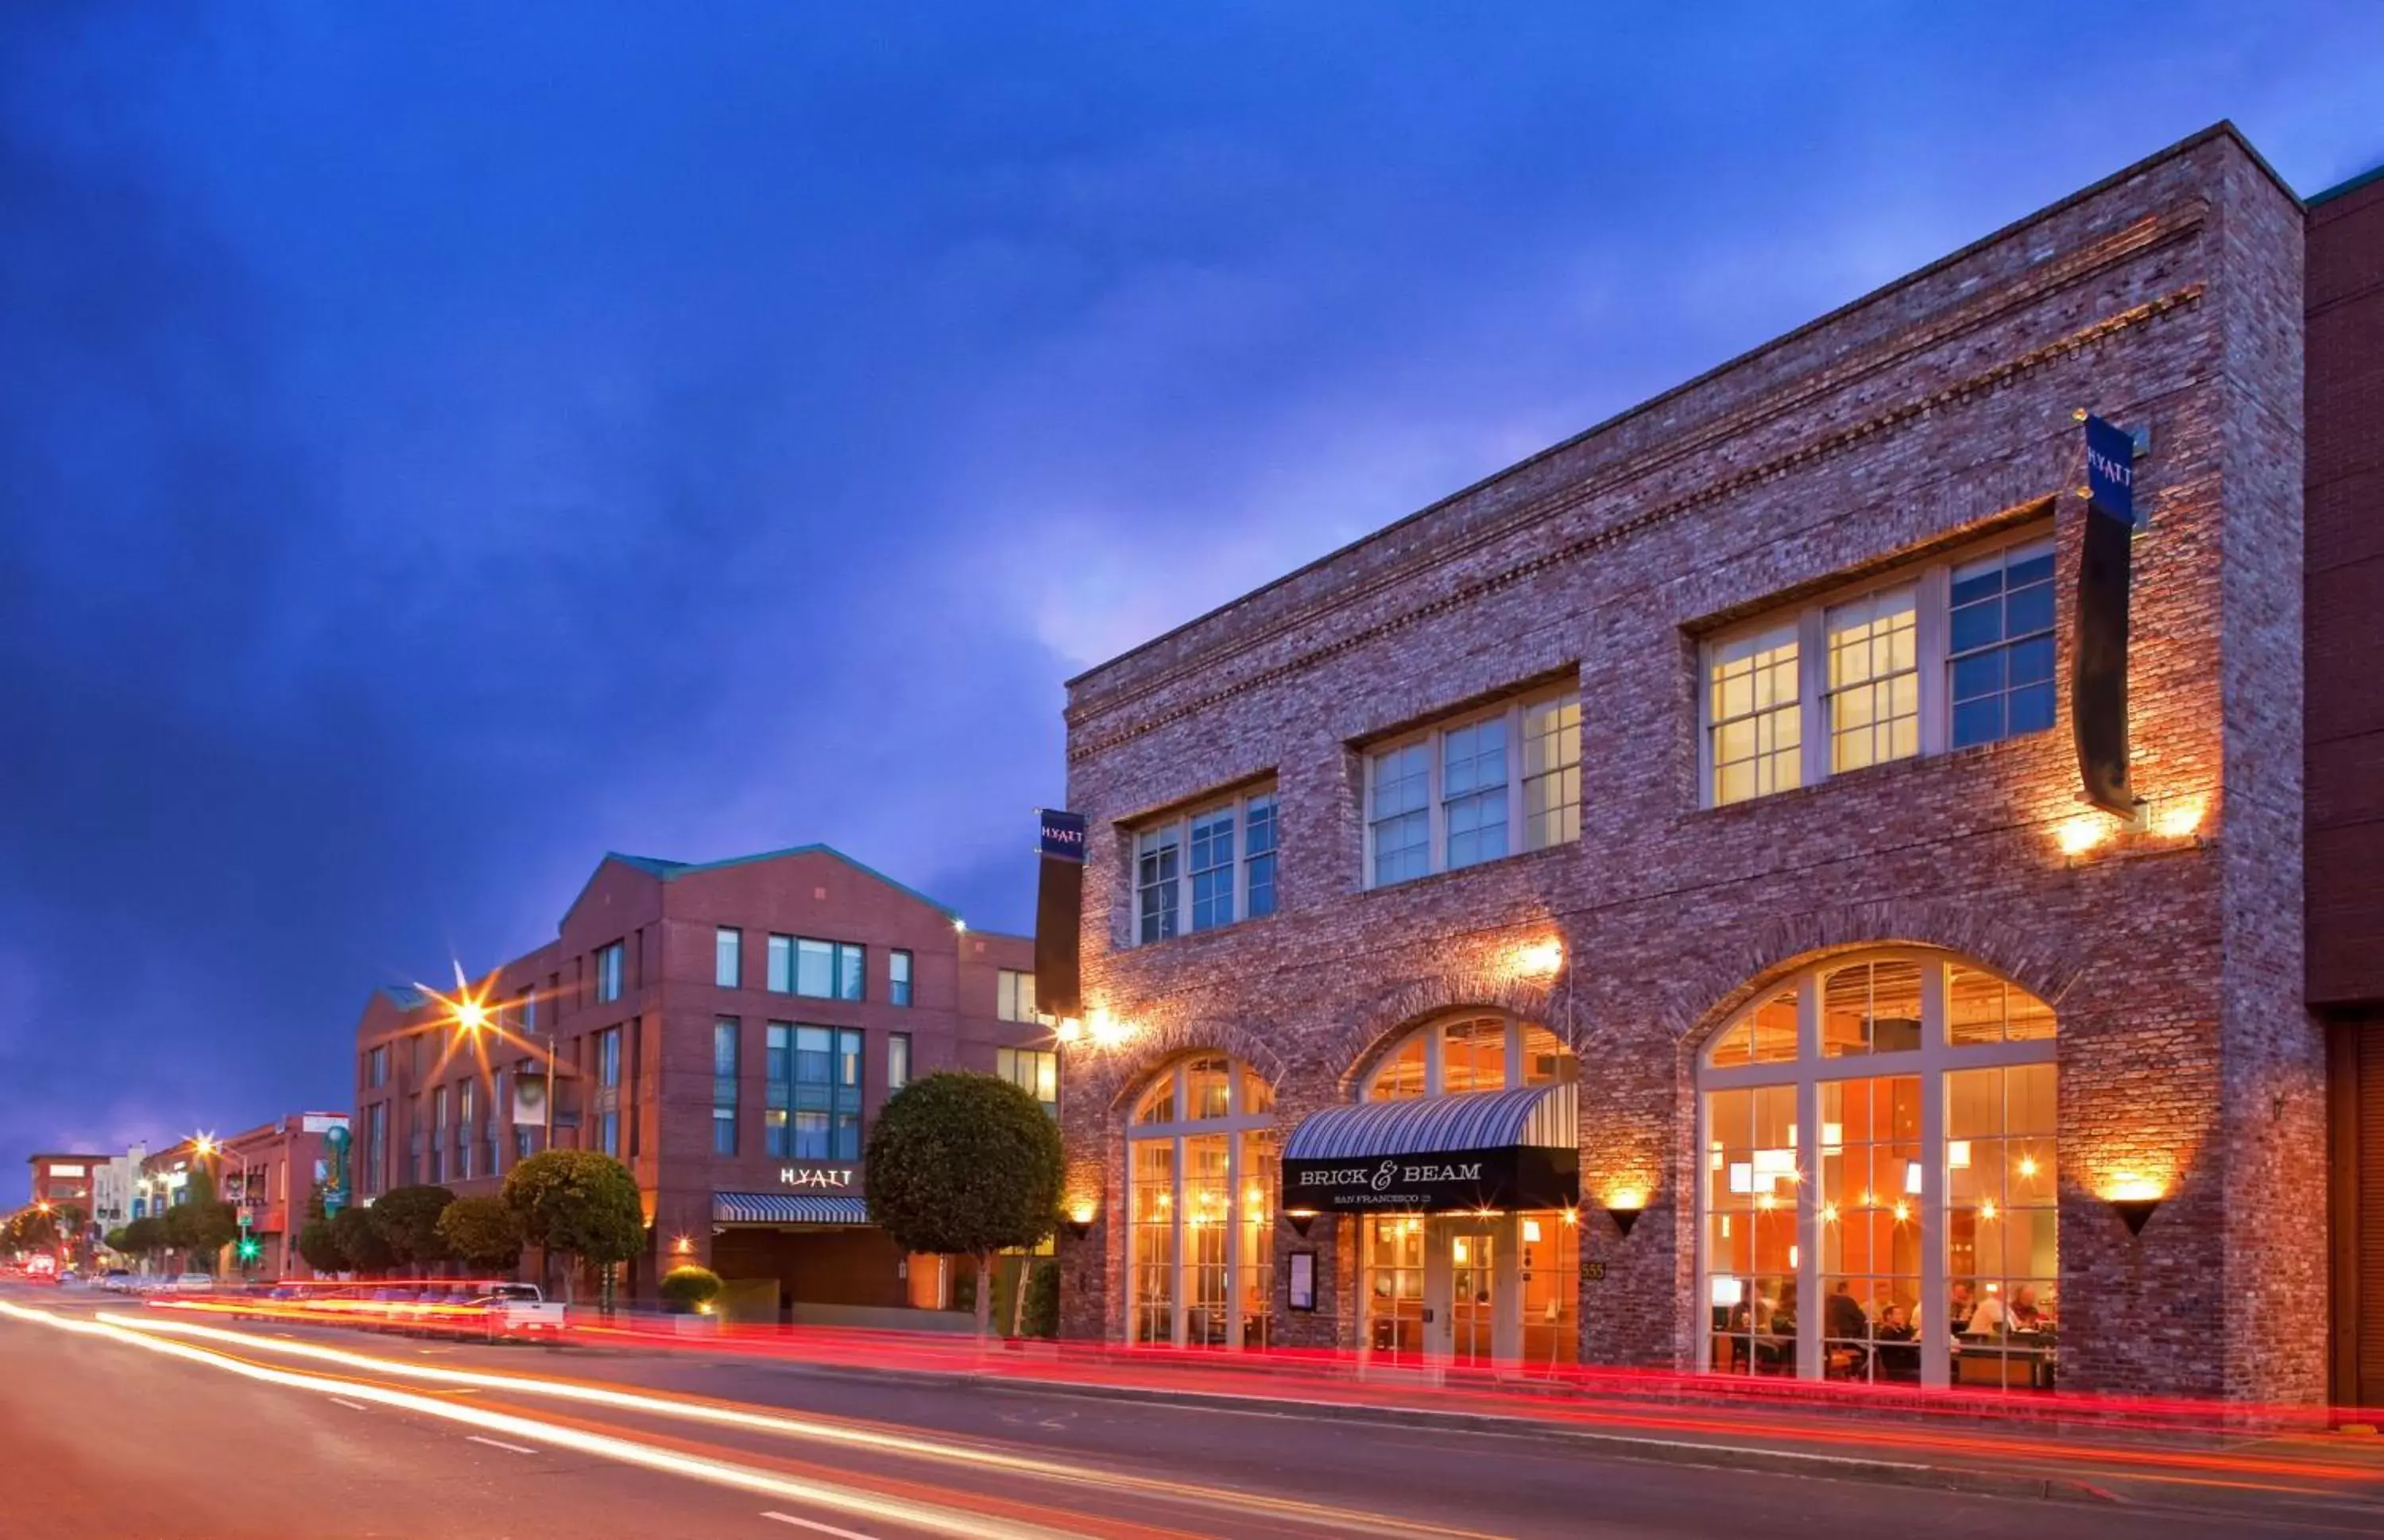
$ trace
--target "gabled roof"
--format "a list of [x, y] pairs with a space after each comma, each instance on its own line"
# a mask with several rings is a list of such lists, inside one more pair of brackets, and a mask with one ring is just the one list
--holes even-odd
[[418, 988], [410, 985], [379, 986], [379, 992], [399, 1010], [410, 1012], [420, 1008], [428, 1002], [428, 998]]
[[2323, 191], [2311, 195], [2305, 202], [2312, 206], [2349, 193], [2384, 178], [2384, 162]]
[[607, 862], [620, 863], [667, 883], [689, 876], [739, 865], [792, 857], [822, 855], [834, 859], [858, 873], [909, 896], [952, 920], [961, 919], [960, 912], [824, 843], [813, 843], [703, 863], [689, 863], [608, 851], [564, 913], [576, 909]]

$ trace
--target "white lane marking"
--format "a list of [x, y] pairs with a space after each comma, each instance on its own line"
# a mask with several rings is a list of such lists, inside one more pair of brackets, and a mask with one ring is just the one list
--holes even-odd
[[877, 1540], [874, 1536], [788, 1514], [773, 1510], [764, 1510], [761, 1516], [770, 1520], [835, 1536], [842, 1540]]
[[540, 1452], [532, 1447], [509, 1443], [478, 1434], [466, 1434], [466, 1440], [523, 1455], [533, 1455]]
[[360, 1411], [370, 1410], [364, 1404], [335, 1396], [329, 1398], [335, 1404]]

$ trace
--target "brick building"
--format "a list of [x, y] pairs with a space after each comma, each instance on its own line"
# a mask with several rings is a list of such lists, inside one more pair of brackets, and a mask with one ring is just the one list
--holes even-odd
[[255, 1257], [242, 1261], [230, 1244], [212, 1265], [221, 1274], [266, 1281], [315, 1276], [296, 1248], [317, 1186], [327, 1182], [330, 1172], [329, 1130], [348, 1125], [345, 1113], [302, 1111], [227, 1137], [192, 1136], [143, 1159], [132, 1194], [130, 1217], [157, 1216], [189, 1200], [192, 1173], [203, 1171], [214, 1182], [218, 1199], [233, 1204], [243, 1235], [256, 1244]]
[[395, 1185], [438, 1183], [463, 1194], [493, 1192], [513, 1164], [548, 1144], [545, 1123], [515, 1115], [521, 1076], [553, 1056], [559, 1068], [545, 1112], [555, 1147], [602, 1149], [627, 1163], [645, 1196], [652, 1249], [628, 1268], [629, 1292], [648, 1296], [661, 1270], [700, 1261], [723, 1275], [726, 1313], [748, 1319], [855, 1320], [879, 1310], [946, 1305], [948, 1271], [937, 1258], [909, 1259], [868, 1222], [863, 1150], [869, 1124], [888, 1095], [916, 1075], [949, 1067], [1005, 1074], [1056, 1104], [1056, 1059], [1048, 1027], [1036, 1021], [1030, 941], [968, 928], [957, 913], [823, 845], [725, 861], [694, 864], [607, 854], [563, 917], [556, 940], [498, 969], [490, 996], [503, 1036], [460, 1037], [446, 1006], [411, 987], [375, 991], [358, 1025], [356, 1168], [359, 1198], [367, 1202]]
[[[1842, 1379], [2316, 1399], [2326, 1391], [2327, 1231], [2295, 1198], [2325, 1179], [2325, 1049], [2303, 998], [2303, 208], [2230, 127], [2216, 128], [1071, 681], [1068, 804], [1087, 815], [1086, 1028], [1063, 1031], [1074, 1235], [1062, 1243], [1064, 1332], [1126, 1341], [1336, 1346], [1404, 1361], [1588, 1361]], [[2135, 818], [2081, 801], [2071, 705], [2087, 409], [2137, 432], [2129, 725]]]
[[72, 1205], [89, 1216], [93, 1212], [97, 1173], [109, 1162], [107, 1155], [67, 1154], [34, 1154], [29, 1158], [31, 1178], [29, 1201], [56, 1206]]
[[2332, 1070], [2334, 1385], [2337, 1400], [2384, 1406], [2384, 695], [2375, 670], [2384, 652], [2384, 168], [2311, 199], [2307, 217], [2307, 377], [2306, 581], [2309, 994], [2328, 1025]]

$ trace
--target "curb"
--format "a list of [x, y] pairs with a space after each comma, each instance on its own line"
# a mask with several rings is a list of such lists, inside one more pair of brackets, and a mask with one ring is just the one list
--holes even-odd
[[1872, 1457], [1812, 1453], [1723, 1443], [1703, 1443], [1598, 1431], [1505, 1414], [1277, 1398], [1218, 1391], [1161, 1389], [1016, 1378], [1006, 1374], [795, 1362], [706, 1355], [705, 1362], [860, 1382], [912, 1385], [1232, 1411], [1259, 1415], [1490, 1434], [1568, 1445], [1634, 1460], [1852, 1481], [2012, 1498], [2111, 1504], [2121, 1500], [2104, 1487], [2067, 1477], [1949, 1467]]

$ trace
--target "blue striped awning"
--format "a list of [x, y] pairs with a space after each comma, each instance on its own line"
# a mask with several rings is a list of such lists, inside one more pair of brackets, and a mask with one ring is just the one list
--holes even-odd
[[1533, 1147], [1571, 1150], [1578, 1148], [1576, 1087], [1570, 1082], [1432, 1098], [1368, 1102], [1317, 1111], [1296, 1126], [1281, 1153], [1286, 1161], [1359, 1159]]
[[801, 1223], [857, 1225], [870, 1223], [865, 1198], [855, 1196], [818, 1196], [774, 1193], [714, 1192], [712, 1215], [715, 1223], [777, 1224]]

